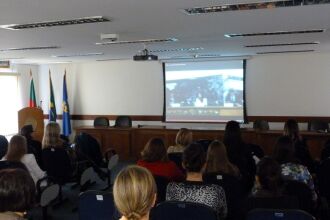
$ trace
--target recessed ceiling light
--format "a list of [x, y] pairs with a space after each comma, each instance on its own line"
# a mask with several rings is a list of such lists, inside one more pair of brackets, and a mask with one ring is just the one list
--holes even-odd
[[165, 52], [175, 52], [190, 51], [196, 51], [205, 49], [201, 47], [200, 47], [197, 47], [193, 48], [183, 48], [167, 49], [162, 49], [150, 50], [150, 52], [158, 53]]
[[302, 53], [309, 52], [313, 52], [316, 50], [291, 50], [287, 51], [273, 51], [259, 52], [255, 53], [261, 55], [268, 54], [273, 54], [288, 53]]
[[104, 53], [85, 53], [83, 54], [74, 54], [58, 55], [52, 55], [51, 57], [56, 58], [60, 58], [75, 57], [80, 57], [91, 56], [95, 56], [104, 55]]
[[215, 13], [230, 11], [252, 10], [259, 9], [271, 9], [284, 7], [301, 6], [308, 5], [329, 4], [330, 0], [304, 0], [306, 1], [298, 0], [265, 0], [260, 2], [252, 3], [228, 4], [218, 5], [217, 6], [197, 7], [184, 9], [182, 10], [185, 14], [192, 15]]
[[305, 34], [316, 33], [320, 33], [325, 32], [325, 29], [314, 29], [310, 30], [306, 30], [288, 31], [284, 31], [268, 32], [252, 33], [248, 33], [230, 34], [225, 34], [224, 36], [228, 38], [239, 37], [243, 37], [260, 36], [277, 35], [282, 35], [299, 34]]
[[17, 51], [21, 51], [32, 50], [40, 50], [53, 49], [57, 49], [61, 48], [58, 46], [40, 46], [38, 47], [28, 47], [16, 48], [12, 48], [0, 49], [0, 52]]
[[175, 42], [179, 40], [175, 38], [168, 38], [166, 39], [147, 39], [141, 40], [125, 41], [116, 41], [100, 42], [94, 44], [99, 45], [110, 45], [121, 44], [125, 44], [142, 43], [151, 43], [168, 42]]
[[102, 16], [95, 16], [91, 17], [86, 17], [69, 20], [48, 21], [46, 21], [33, 23], [21, 24], [17, 24], [1, 25], [0, 28], [15, 30], [28, 29], [38, 28], [42, 28], [58, 26], [75, 25], [79, 24], [94, 23], [107, 22], [111, 21], [110, 19]]
[[265, 44], [249, 45], [244, 46], [248, 48], [263, 47], [269, 47], [286, 46], [293, 46], [310, 45], [316, 45], [321, 43], [319, 42], [303, 42], [299, 43], [285, 43], [269, 44]]

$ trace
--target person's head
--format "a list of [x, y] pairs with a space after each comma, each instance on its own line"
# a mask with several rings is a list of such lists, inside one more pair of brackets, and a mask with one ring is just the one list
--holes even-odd
[[43, 148], [60, 146], [61, 145], [60, 134], [60, 127], [58, 123], [54, 122], [49, 122], [46, 126], [42, 142], [42, 146]]
[[19, 162], [22, 158], [27, 152], [27, 142], [25, 137], [20, 135], [14, 135], [10, 140], [7, 152], [5, 156], [6, 160], [10, 161], [14, 161]]
[[20, 169], [4, 169], [0, 171], [0, 212], [24, 212], [31, 208], [34, 205], [36, 193], [35, 185], [32, 178], [27, 171]]
[[294, 140], [297, 140], [295, 139], [299, 138], [299, 128], [298, 124], [295, 120], [291, 119], [287, 120], [284, 126], [284, 135], [287, 136], [288, 136]]
[[294, 144], [291, 138], [287, 136], [283, 136], [279, 137], [276, 143], [274, 148], [273, 157], [278, 163], [282, 164], [290, 162], [294, 162], [295, 158], [294, 157]]
[[262, 189], [268, 190], [274, 193], [277, 193], [280, 187], [282, 181], [281, 176], [281, 168], [279, 164], [273, 159], [269, 157], [264, 157], [257, 165], [257, 170], [256, 174], [257, 178], [257, 181], [260, 185]]
[[185, 149], [183, 153], [182, 162], [183, 167], [187, 172], [191, 172], [198, 173], [202, 172], [205, 166], [206, 160], [206, 155], [203, 149], [202, 145], [201, 145], [197, 143], [190, 143]]
[[185, 128], [181, 128], [178, 132], [176, 136], [175, 142], [177, 144], [175, 145], [186, 146], [191, 143], [192, 143], [192, 133], [189, 129]]
[[20, 134], [28, 139], [31, 139], [32, 138], [31, 134], [33, 133], [33, 126], [31, 125], [24, 125], [20, 130]]
[[160, 161], [164, 162], [168, 161], [167, 153], [165, 145], [163, 140], [159, 138], [153, 138], [148, 141], [143, 150], [141, 153], [141, 159], [148, 162], [153, 162]]
[[242, 140], [241, 136], [241, 132], [239, 123], [236, 121], [228, 121], [226, 125], [224, 135], [224, 142], [226, 143], [227, 141], [230, 142], [234, 140], [236, 141], [240, 141]]
[[156, 186], [155, 181], [151, 173], [146, 169], [142, 167], [136, 166], [128, 166], [119, 172], [115, 180], [113, 188], [113, 192], [115, 204], [121, 214], [129, 220], [138, 220], [145, 216], [149, 215], [150, 209], [154, 206], [156, 199], [156, 194], [157, 190]]
[[227, 151], [225, 146], [221, 141], [215, 140], [209, 145], [207, 153], [206, 166], [206, 172], [210, 173], [211, 172], [221, 172], [234, 174], [236, 175], [238, 171], [230, 162], [227, 155]]

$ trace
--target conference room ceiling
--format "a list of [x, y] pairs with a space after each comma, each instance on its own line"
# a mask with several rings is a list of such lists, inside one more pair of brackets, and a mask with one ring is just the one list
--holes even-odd
[[[50, 63], [55, 62], [130, 59], [145, 47], [163, 59], [203, 57], [251, 56], [268, 52], [291, 51], [301, 51], [330, 52], [330, 4], [311, 5], [291, 7], [269, 8], [250, 10], [237, 10], [215, 13], [191, 15], [184, 13], [183, 9], [199, 7], [219, 6], [225, 4], [254, 3], [263, 2], [256, 0], [202, 0], [61, 0], [1, 0], [0, 13], [0, 25], [37, 23], [47, 21], [67, 20], [95, 16], [103, 16], [111, 20], [110, 22], [91, 23], [16, 30], [0, 28], [0, 61], [9, 59], [17, 63]], [[118, 34], [118, 41], [136, 41], [150, 39], [178, 39], [170, 42], [130, 43], [99, 45], [95, 44], [103, 42], [100, 38], [100, 33], [113, 34]], [[224, 34], [245, 34], [287, 31], [295, 31], [316, 30], [317, 28], [324, 31], [313, 33], [289, 34], [239, 37], [227, 38]], [[32, 51], [30, 47], [39, 47]], [[24, 50], [16, 50], [20, 48], [29, 48]], [[262, 47], [253, 45], [263, 45]]]

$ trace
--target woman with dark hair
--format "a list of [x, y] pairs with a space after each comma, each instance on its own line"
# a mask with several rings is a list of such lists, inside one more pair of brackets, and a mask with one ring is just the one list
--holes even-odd
[[33, 207], [35, 201], [35, 197], [36, 191], [34, 183], [30, 175], [26, 171], [19, 169], [5, 169], [0, 171], [0, 220], [24, 220], [24, 215], [26, 211]]
[[291, 138], [294, 144], [295, 150], [295, 157], [300, 160], [301, 164], [305, 166], [309, 169], [310, 172], [315, 173], [315, 163], [312, 158], [309, 151], [306, 141], [300, 134], [298, 123], [294, 120], [292, 119], [288, 119], [290, 120], [287, 120], [284, 126], [284, 136], [287, 136]]
[[158, 138], [153, 138], [148, 141], [148, 142], [141, 153], [141, 160], [137, 161], [137, 165], [147, 168], [153, 175], [160, 176], [164, 177], [171, 181], [174, 180], [179, 180], [183, 179], [183, 174], [179, 168], [177, 167], [175, 163], [169, 160], [167, 154], [165, 145], [162, 139]]
[[313, 194], [313, 200], [316, 201], [317, 197], [317, 195], [315, 191], [314, 183], [311, 175], [307, 168], [299, 163], [299, 160], [296, 159], [295, 154], [294, 148], [294, 144], [291, 138], [287, 136], [281, 136], [277, 141], [274, 148], [273, 158], [280, 164], [281, 164], [281, 174], [283, 179], [286, 180], [295, 180], [307, 184], [311, 190]]
[[203, 184], [203, 171], [206, 165], [206, 156], [202, 146], [200, 144], [192, 143], [186, 147], [183, 153], [183, 167], [186, 171], [186, 181], [181, 183], [172, 182], [167, 186], [166, 199], [168, 201], [183, 201], [199, 203], [206, 205], [214, 209], [222, 219], [226, 218], [227, 214], [227, 206], [225, 193], [222, 187], [218, 185], [212, 184]]
[[244, 189], [245, 193], [249, 193], [252, 188], [254, 184], [256, 170], [256, 166], [251, 152], [250, 152], [249, 148], [242, 138], [239, 123], [235, 121], [229, 121], [226, 125], [224, 136], [224, 143], [227, 148], [228, 157], [230, 162], [237, 166], [242, 176], [242, 182]]

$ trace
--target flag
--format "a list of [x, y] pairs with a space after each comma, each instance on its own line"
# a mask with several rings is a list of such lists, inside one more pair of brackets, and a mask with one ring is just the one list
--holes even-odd
[[55, 121], [56, 123], [56, 118], [57, 118], [55, 102], [53, 89], [51, 77], [51, 73], [49, 69], [49, 76], [50, 90], [50, 94], [49, 111], [49, 121]]
[[34, 85], [34, 83], [32, 75], [32, 71], [30, 69], [30, 78], [31, 76], [30, 85], [30, 94], [29, 103], [29, 107], [37, 107], [36, 100]]
[[63, 135], [65, 136], [69, 136], [71, 133], [70, 113], [68, 101], [67, 89], [66, 80], [66, 69], [64, 74], [63, 81], [63, 95], [62, 110], [63, 110], [62, 117], [62, 125]]

